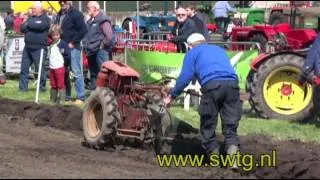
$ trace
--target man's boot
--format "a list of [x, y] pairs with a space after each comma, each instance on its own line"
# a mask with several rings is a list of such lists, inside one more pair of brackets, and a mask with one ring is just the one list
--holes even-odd
[[58, 94], [58, 90], [56, 89], [51, 89], [50, 92], [50, 100], [52, 103], [56, 103], [57, 102]]
[[59, 91], [58, 102], [56, 103], [60, 104], [64, 104], [66, 96], [66, 92], [65, 89], [60, 89]]
[[[236, 156], [239, 151], [239, 147], [236, 145], [230, 145], [227, 150], [227, 155], [229, 155], [232, 160], [233, 157], [232, 156]], [[235, 157], [234, 157], [235, 159], [234, 163], [235, 164], [231, 165], [231, 169], [236, 170], [238, 169], [238, 163], [240, 162], [237, 162], [237, 158]]]

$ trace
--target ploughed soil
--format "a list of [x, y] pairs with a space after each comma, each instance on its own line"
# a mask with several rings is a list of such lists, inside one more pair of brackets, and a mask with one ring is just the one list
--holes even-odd
[[[272, 168], [255, 168], [249, 172], [241, 170], [235, 172], [227, 168], [207, 167], [182, 167], [160, 168], [153, 151], [147, 148], [136, 148], [129, 146], [119, 146], [112, 151], [98, 151], [85, 147], [81, 145], [82, 135], [81, 120], [82, 114], [81, 110], [75, 107], [71, 107], [40, 105], [32, 103], [14, 101], [0, 98], [0, 178], [124, 178], [128, 179], [135, 178], [251, 178], [320, 178], [320, 145], [302, 143], [298, 141], [274, 141], [264, 136], [251, 136], [241, 137], [242, 152], [252, 154], [257, 158], [261, 154], [271, 154], [273, 150], [276, 150], [276, 167]], [[185, 153], [191, 153], [197, 151], [200, 142], [197, 135], [185, 134], [176, 137], [177, 141], [173, 146], [182, 146], [176, 149], [183, 149]], [[181, 141], [177, 139], [183, 139], [187, 141]]]

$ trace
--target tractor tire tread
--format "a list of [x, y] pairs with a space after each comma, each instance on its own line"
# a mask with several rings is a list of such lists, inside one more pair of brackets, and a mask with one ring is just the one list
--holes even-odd
[[298, 121], [303, 120], [311, 115], [312, 101], [309, 103], [305, 109], [295, 114], [289, 115], [283, 115], [272, 111], [268, 106], [264, 99], [263, 94], [263, 90], [264, 80], [268, 75], [271, 71], [280, 66], [294, 66], [300, 68], [302, 68], [304, 62], [304, 58], [297, 55], [291, 54], [281, 54], [276, 56], [272, 57], [262, 64], [260, 66], [257, 71], [252, 75], [252, 80], [248, 86], [248, 90], [250, 93], [249, 101], [252, 104], [253, 108], [260, 117], [268, 119], [271, 118], [289, 120], [296, 120]]

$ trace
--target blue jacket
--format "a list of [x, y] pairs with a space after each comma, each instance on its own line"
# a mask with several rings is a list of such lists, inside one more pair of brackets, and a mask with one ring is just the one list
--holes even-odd
[[195, 47], [187, 53], [184, 59], [182, 70], [179, 76], [175, 86], [170, 95], [174, 98], [180, 95], [182, 92], [189, 84], [194, 77], [198, 80], [202, 87], [211, 80], [239, 80], [232, 66], [225, 50], [218, 46], [205, 44], [198, 45], [200, 46]]
[[314, 75], [320, 75], [320, 33], [319, 33], [311, 48], [308, 53], [306, 58], [304, 64], [302, 71], [303, 73], [302, 78], [308, 79], [307, 78], [311, 72], [314, 72]]
[[30, 17], [26, 22], [22, 24], [20, 28], [21, 32], [25, 34], [25, 47], [31, 49], [37, 49], [46, 48], [48, 43], [48, 33], [50, 26], [50, 19], [45, 15], [38, 16], [40, 17], [34, 16]]
[[231, 12], [236, 12], [236, 10], [229, 5], [228, 1], [217, 1], [213, 9], [212, 10], [215, 18], [222, 17], [228, 18], [228, 13]]
[[60, 23], [61, 17], [64, 13], [62, 9], [57, 15], [55, 24], [57, 24], [61, 23], [61, 28], [63, 33], [62, 38], [65, 42], [70, 43], [71, 42], [75, 44], [77, 48], [80, 48], [80, 42], [83, 38], [84, 36], [87, 32], [87, 30], [83, 14], [79, 11], [73, 7], [71, 6], [69, 10], [66, 13], [66, 15]]

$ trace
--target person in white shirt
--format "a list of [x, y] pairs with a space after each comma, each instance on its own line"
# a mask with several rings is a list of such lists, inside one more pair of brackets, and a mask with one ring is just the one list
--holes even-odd
[[49, 47], [49, 51], [48, 55], [49, 59], [50, 77], [51, 90], [50, 94], [50, 98], [51, 102], [59, 104], [61, 100], [64, 101], [66, 100], [66, 96], [65, 73], [67, 71], [66, 66], [67, 68], [69, 63], [70, 64], [71, 53], [67, 43], [60, 39], [62, 33], [61, 28], [57, 25], [52, 25], [49, 32], [49, 35], [52, 40], [52, 44]]

